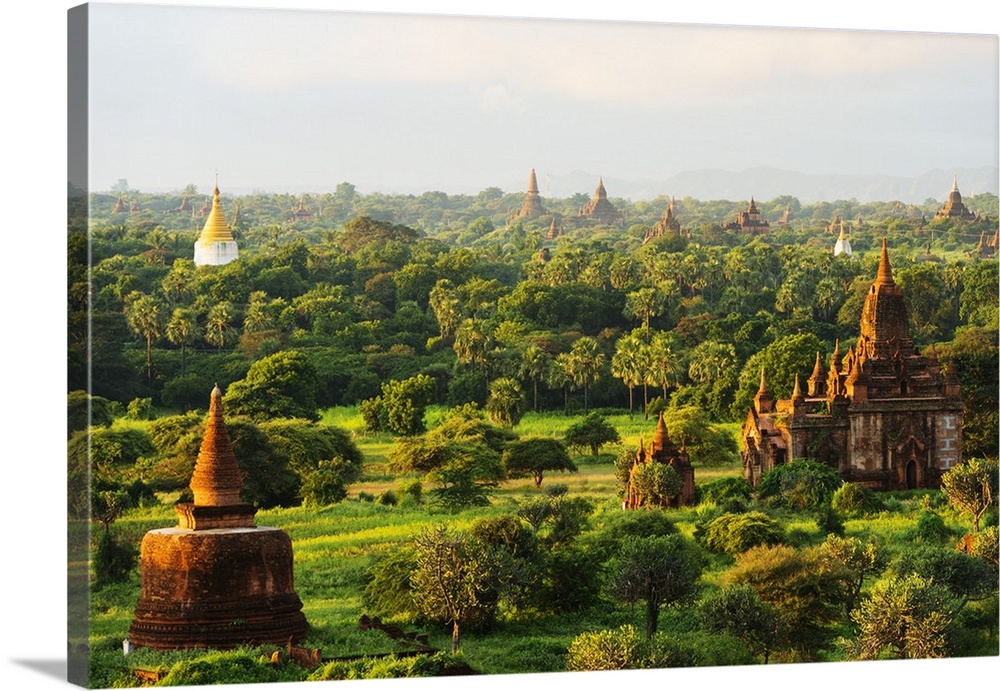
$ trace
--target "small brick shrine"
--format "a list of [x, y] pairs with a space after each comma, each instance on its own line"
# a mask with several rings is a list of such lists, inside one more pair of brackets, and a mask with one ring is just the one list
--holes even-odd
[[180, 525], [146, 532], [140, 550], [141, 593], [127, 637], [133, 645], [162, 649], [203, 648], [231, 648], [246, 644], [286, 644], [297, 641], [306, 633], [307, 623], [301, 611], [302, 603], [294, 589], [292, 544], [288, 535], [280, 529], [254, 525], [255, 506], [240, 502], [242, 478], [223, 418], [221, 390], [213, 388], [207, 426], [190, 485], [195, 502], [176, 505]]

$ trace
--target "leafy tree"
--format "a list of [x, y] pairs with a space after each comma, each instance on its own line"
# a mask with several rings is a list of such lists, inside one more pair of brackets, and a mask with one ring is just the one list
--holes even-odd
[[859, 627], [857, 638], [845, 646], [850, 657], [861, 660], [888, 657], [905, 659], [946, 657], [949, 653], [948, 634], [957, 609], [955, 600], [944, 587], [917, 575], [890, 577], [878, 581], [852, 617]]
[[492, 381], [489, 388], [490, 393], [486, 405], [486, 411], [491, 421], [502, 426], [511, 427], [519, 422], [523, 414], [524, 397], [520, 386], [516, 380], [508, 377], [501, 377]]
[[961, 512], [970, 515], [973, 520], [973, 533], [978, 532], [980, 519], [987, 511], [996, 506], [1000, 495], [998, 491], [998, 463], [996, 459], [972, 458], [942, 474], [941, 488], [950, 503]]
[[958, 608], [963, 607], [968, 601], [981, 600], [996, 592], [998, 577], [996, 569], [987, 561], [967, 554], [959, 550], [931, 546], [918, 546], [900, 555], [892, 565], [892, 571], [899, 576], [914, 574], [932, 581], [937, 585], [946, 587], [958, 599]]
[[382, 553], [374, 557], [363, 574], [363, 582], [362, 599], [367, 609], [381, 616], [392, 616], [404, 622], [414, 622], [420, 613], [414, 597], [414, 592], [411, 585], [411, 579], [417, 568], [417, 552], [412, 543], [404, 543], [396, 548]]
[[823, 544], [823, 548], [829, 557], [842, 565], [853, 574], [853, 580], [847, 603], [847, 610], [851, 611], [860, 595], [865, 579], [869, 577], [878, 575], [886, 568], [888, 561], [882, 546], [877, 541], [869, 541], [865, 542], [855, 537], [841, 537], [833, 535], [829, 535]]
[[677, 445], [683, 447], [688, 454], [691, 462], [700, 465], [719, 465], [736, 462], [739, 458], [739, 448], [733, 435], [723, 427], [713, 424], [710, 414], [699, 406], [689, 405], [673, 407], [676, 400], [672, 400], [672, 406], [663, 417], [671, 440]]
[[653, 287], [643, 287], [626, 295], [625, 315], [642, 321], [643, 329], [648, 332], [650, 320], [654, 317], [661, 315], [666, 305], [666, 298], [662, 292]]
[[639, 495], [640, 504], [647, 507], [669, 507], [672, 499], [679, 495], [683, 487], [683, 482], [680, 476], [672, 466], [655, 461], [651, 461], [637, 467], [633, 477], [634, 486]]
[[712, 503], [720, 506], [732, 501], [749, 502], [753, 488], [744, 477], [728, 477], [716, 480], [701, 486], [701, 502]]
[[693, 594], [701, 574], [701, 567], [695, 554], [686, 540], [677, 534], [662, 537], [630, 538], [625, 541], [619, 554], [610, 567], [609, 590], [616, 599], [630, 603], [642, 600], [646, 602], [646, 635], [649, 639], [656, 631], [660, 606], [678, 602]]
[[565, 433], [566, 444], [571, 447], [584, 448], [589, 448], [592, 456], [597, 456], [600, 452], [601, 447], [607, 444], [619, 443], [621, 439], [617, 430], [614, 426], [607, 422], [605, 418], [596, 412], [591, 412], [580, 421], [570, 426]]
[[850, 482], [846, 482], [835, 491], [831, 498], [831, 507], [851, 518], [858, 518], [880, 510], [882, 503], [873, 491], [863, 484]]
[[769, 662], [770, 654], [784, 643], [786, 634], [784, 621], [779, 610], [762, 599], [753, 588], [747, 585], [731, 585], [715, 591], [699, 604], [699, 613], [706, 628], [713, 633], [727, 633], [737, 638], [745, 644], [754, 655], [761, 655], [765, 665]]
[[495, 579], [501, 575], [494, 571], [494, 564], [486, 550], [479, 544], [464, 534], [455, 532], [442, 525], [424, 532], [413, 540], [416, 556], [416, 568], [411, 577], [413, 599], [420, 612], [426, 616], [452, 624], [451, 652], [456, 653], [460, 648], [461, 626], [468, 624], [480, 624], [493, 620], [495, 605], [487, 600], [495, 586]]
[[742, 419], [746, 414], [759, 387], [761, 367], [765, 370], [768, 387], [776, 399], [791, 397], [796, 374], [802, 377], [811, 372], [817, 352], [821, 352], [826, 349], [816, 336], [811, 333], [799, 333], [780, 338], [748, 359], [740, 373], [738, 389], [731, 410], [735, 418]]
[[485, 363], [488, 339], [481, 323], [470, 318], [462, 321], [458, 326], [455, 332], [454, 349], [457, 358], [460, 363], [469, 365], [470, 369], [476, 371], [476, 365]]
[[359, 216], [344, 224], [344, 230], [338, 239], [338, 244], [345, 252], [354, 253], [359, 251], [376, 243], [382, 247], [390, 242], [411, 243], [415, 241], [419, 235], [416, 231], [403, 225], [399, 225], [386, 221], [377, 220], [367, 216]]
[[455, 511], [470, 506], [489, 506], [489, 493], [504, 477], [504, 470], [499, 454], [485, 446], [481, 445], [452, 442], [445, 445], [444, 452], [446, 461], [427, 475], [437, 485], [432, 492], [440, 504]]
[[745, 584], [751, 586], [761, 598], [782, 612], [788, 625], [788, 646], [807, 656], [811, 654], [826, 642], [832, 634], [831, 626], [840, 622], [844, 613], [843, 608], [852, 584], [851, 574], [843, 566], [825, 558], [822, 550], [811, 548], [799, 550], [783, 545], [755, 547], [736, 555], [736, 566], [726, 573], [724, 580], [726, 584]]
[[152, 379], [151, 360], [152, 342], [161, 336], [164, 322], [164, 311], [159, 301], [155, 297], [143, 294], [137, 291], [132, 291], [126, 298], [125, 314], [130, 328], [145, 339], [146, 345], [146, 367], [147, 379]]
[[514, 478], [532, 476], [536, 487], [541, 485], [545, 472], [558, 471], [576, 472], [577, 468], [572, 462], [563, 444], [558, 440], [546, 437], [538, 437], [518, 440], [507, 446], [502, 457], [508, 476]]
[[316, 376], [315, 369], [304, 355], [296, 350], [286, 350], [261, 359], [252, 365], [244, 378], [230, 385], [223, 398], [228, 414], [233, 415], [245, 415], [254, 419], [263, 420], [279, 417], [318, 420], [316, 401]]
[[393, 380], [382, 384], [382, 403], [386, 428], [395, 435], [409, 435], [418, 434], [424, 430], [423, 418], [427, 407], [432, 401], [435, 389], [434, 379], [425, 374], [420, 374], [401, 381]]

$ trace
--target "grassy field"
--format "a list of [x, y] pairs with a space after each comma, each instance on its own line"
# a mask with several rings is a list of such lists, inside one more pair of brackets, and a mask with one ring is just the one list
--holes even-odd
[[[294, 541], [295, 583], [310, 627], [304, 646], [320, 648], [324, 658], [389, 653], [400, 647], [380, 631], [360, 631], [356, 622], [365, 609], [362, 599], [363, 577], [373, 558], [400, 545], [424, 529], [444, 522], [463, 529], [482, 517], [515, 512], [519, 502], [543, 494], [546, 486], [555, 482], [569, 486], [569, 496], [590, 497], [596, 508], [590, 523], [598, 526], [607, 514], [620, 511], [613, 461], [620, 448], [610, 447], [599, 457], [573, 456], [579, 472], [548, 475], [539, 489], [529, 479], [506, 482], [493, 494], [491, 506], [451, 513], [431, 504], [402, 503], [391, 506], [361, 499], [362, 493], [376, 495], [399, 486], [402, 479], [386, 472], [385, 457], [393, 442], [388, 436], [364, 436], [357, 409], [343, 408], [325, 411], [322, 421], [351, 430], [366, 459], [363, 480], [352, 486], [347, 501], [321, 508], [300, 507], [259, 511], [256, 524], [285, 529]], [[581, 632], [618, 627], [628, 622], [642, 628], [643, 609], [613, 604], [602, 597], [590, 610], [569, 614], [546, 614], [533, 611], [504, 611], [497, 626], [488, 632], [463, 634], [462, 656], [474, 669], [486, 673], [563, 671], [567, 646]], [[139, 594], [139, 575], [134, 572], [128, 581], [92, 592], [90, 638], [93, 684], [110, 687], [137, 685], [132, 668], [167, 670], [180, 661], [262, 659], [271, 649], [240, 650], [223, 654], [189, 651], [162, 653], [143, 649], [124, 658], [121, 649]], [[968, 529], [965, 521], [941, 501], [940, 492], [911, 492], [890, 496], [886, 511], [869, 519], [846, 521], [847, 535], [877, 536], [893, 549], [905, 549], [910, 543], [917, 516], [932, 502], [956, 539]], [[162, 505], [128, 511], [114, 526], [115, 536], [137, 545], [145, 531], [177, 524], [171, 505]], [[798, 546], [821, 543], [825, 536], [809, 516], [789, 513], [781, 517], [790, 542]], [[560, 435], [574, 418], [528, 414], [515, 431], [522, 435]], [[624, 447], [635, 448], [640, 434], [648, 441], [654, 424], [622, 414], [608, 418], [622, 433]], [[291, 664], [279, 669], [254, 663], [246, 673], [258, 681], [305, 679], [308, 673]], [[734, 559], [724, 555], [709, 555], [702, 581], [704, 588], [717, 587]], [[701, 512], [698, 508], [670, 510], [669, 515], [682, 534], [692, 537]], [[450, 627], [427, 623], [413, 627], [429, 633], [431, 645], [446, 651], [450, 643]], [[690, 630], [690, 611], [664, 610], [661, 629]], [[740, 473], [738, 466], [695, 468], [697, 484]]]

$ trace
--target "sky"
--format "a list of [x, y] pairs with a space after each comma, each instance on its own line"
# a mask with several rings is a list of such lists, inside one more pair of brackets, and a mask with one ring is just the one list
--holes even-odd
[[[65, 442], [64, 431], [65, 359], [65, 202], [60, 198], [66, 182], [66, 11], [77, 3], [71, 0], [25, 0], [5, 5], [0, 30], [0, 81], [4, 89], [2, 166], [5, 251], [0, 254], [0, 290], [7, 338], [0, 339], [4, 363], [5, 481], [8, 491], [1, 510], [7, 566], [0, 570], [0, 589], [7, 594], [1, 637], [0, 676], [6, 689], [65, 689]], [[647, 0], [383, 0], [213, 0], [214, 5], [228, 5], [449, 13], [473, 12], [493, 15], [792, 26], [847, 27], [853, 29], [1000, 33], [1000, 8], [987, 0], [911, 1], [902, 13], [899, 2], [840, 0], [833, 2], [706, 0], [683, 3], [658, 3]], [[775, 665], [707, 670], [636, 671], [628, 674], [626, 683], [635, 688], [738, 686], [746, 691], [808, 688], [817, 691], [899, 686], [918, 691], [952, 688], [956, 681], [1000, 676], [1000, 657], [974, 659], [811, 665]], [[132, 114], [173, 112], [194, 133], [217, 143], [261, 117], [258, 112], [232, 108], [232, 95], [218, 86], [207, 95], [196, 90], [196, 81], [155, 95], [155, 103], [139, 113], [129, 92], [135, 82], [130, 55], [116, 64], [119, 108]], [[104, 174], [106, 186], [125, 176], [136, 187], [178, 187], [192, 182], [207, 190], [217, 168], [223, 185], [258, 159], [261, 142], [250, 133], [220, 153], [189, 148], [173, 154], [183, 144], [175, 138], [161, 159], [141, 171], [115, 165]], [[526, 167], [572, 169], [609, 164], [618, 148], [601, 148], [608, 133], [592, 126], [571, 152], [576, 158], [565, 163], [517, 153], [518, 140], [508, 139], [510, 171], [487, 169], [485, 158], [474, 168], [458, 168], [455, 154], [436, 154], [411, 170], [381, 159], [370, 168], [384, 174], [424, 173], [443, 159], [450, 175], [460, 171], [470, 182], [503, 177], [524, 184]], [[618, 169], [603, 171], [625, 178], [628, 162], [647, 154], [655, 160], [646, 167], [673, 171], [684, 137], [663, 127], [642, 148], [631, 148]], [[510, 688], [511, 677], [408, 680], [405, 689], [417, 691], [490, 691]], [[520, 676], [515, 683], [527, 691], [565, 681], [581, 691], [598, 691], [623, 682], [615, 672], [571, 676]], [[722, 91], [726, 109], [750, 102], [777, 114], [783, 107], [737, 86], [732, 93], [713, 85], [711, 92]], [[894, 159], [922, 153], [935, 143], [926, 141], [883, 152], [889, 170]], [[361, 171], [332, 170], [329, 155], [313, 167], [335, 182], [361, 177]], [[924, 104], [936, 97], [952, 114], [969, 110], [964, 100], [935, 93], [928, 85]], [[976, 148], [997, 165], [996, 123]], [[860, 156], [852, 150], [816, 157], [824, 165], [849, 164]], [[94, 162], [112, 148], [135, 148], [121, 129], [116, 142], [93, 147]], [[277, 165], [260, 173], [246, 173], [238, 184], [265, 187]], [[302, 160], [310, 151], [295, 145], [296, 131], [286, 128], [288, 160]], [[298, 684], [228, 686], [234, 690], [275, 691], [301, 688]], [[363, 687], [375, 691], [400, 691], [399, 681], [369, 681]], [[995, 73], [980, 84], [982, 92], [992, 93], [995, 119], [997, 82]], [[649, 83], [648, 94], [669, 93], [676, 74], [666, 83]], [[898, 126], [920, 116], [923, 107], [901, 111]], [[771, 150], [758, 146], [747, 150], [758, 161]], [[950, 167], [977, 163], [949, 160], [926, 165]], [[213, 109], [227, 117], [218, 125], [204, 115]], [[600, 81], [609, 89], [623, 78], [617, 73]], [[624, 139], [632, 128], [618, 125], [611, 132]], [[172, 124], [163, 119], [152, 129], [166, 134]], [[793, 102], [801, 95], [786, 89], [782, 99]], [[232, 24], [214, 32], [215, 37], [237, 30]], [[537, 136], [544, 142], [561, 134], [558, 130]], [[831, 109], [837, 104], [821, 95], [815, 98]], [[343, 147], [352, 143], [352, 133], [340, 137]], [[131, 156], [137, 169], [147, 154]], [[652, 52], [664, 47], [656, 43], [642, 46]], [[948, 137], [966, 135], [954, 128]], [[242, 153], [238, 166], [228, 161]], [[825, 132], [811, 143], [823, 144]], [[559, 127], [571, 127], [572, 117]]]
[[541, 179], [583, 171], [631, 181], [660, 181], [682, 171], [704, 169], [740, 171], [760, 165], [804, 173], [915, 176], [930, 170], [997, 166], [998, 41], [996, 35], [721, 26], [635, 21], [602, 21], [139, 5], [95, 4], [91, 6], [90, 80], [91, 190], [107, 190], [121, 178], [142, 191], [177, 190], [190, 183], [209, 190], [216, 170], [227, 191], [326, 191], [347, 180], [365, 192], [476, 192], [491, 185], [519, 192], [533, 167]]

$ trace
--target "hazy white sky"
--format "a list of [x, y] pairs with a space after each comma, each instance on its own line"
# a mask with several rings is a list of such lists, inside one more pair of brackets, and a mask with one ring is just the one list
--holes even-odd
[[989, 36], [556, 20], [106, 4], [91, 7], [91, 187], [104, 190], [121, 177], [140, 190], [176, 189], [190, 182], [207, 189], [217, 168], [228, 189], [328, 190], [346, 179], [366, 191], [475, 191], [488, 186], [521, 186], [530, 167], [553, 176], [583, 170], [626, 179], [664, 179], [684, 169], [717, 168], [737, 171], [760, 164], [804, 172], [915, 175], [930, 169], [997, 165], [997, 37]]

